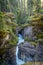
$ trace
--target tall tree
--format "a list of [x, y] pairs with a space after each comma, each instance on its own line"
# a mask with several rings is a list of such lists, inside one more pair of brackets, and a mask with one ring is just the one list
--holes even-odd
[[29, 16], [32, 15], [33, 3], [33, 1], [31, 0], [27, 0], [27, 1], [28, 13]]
[[36, 12], [39, 13], [40, 11], [41, 4], [41, 0], [36, 0]]
[[0, 0], [0, 4], [1, 8], [0, 6], [0, 11], [4, 11], [2, 12], [6, 11], [6, 8], [7, 0]]

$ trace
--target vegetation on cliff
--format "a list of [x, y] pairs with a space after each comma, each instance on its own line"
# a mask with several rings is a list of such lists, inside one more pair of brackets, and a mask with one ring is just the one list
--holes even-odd
[[[13, 14], [11, 13], [6, 13], [0, 12], [0, 55], [1, 57], [0, 62], [2, 62], [2, 59], [4, 62], [3, 58], [4, 60], [3, 55], [4, 54], [5, 54], [8, 49], [12, 48], [12, 47], [17, 45], [18, 39], [16, 33], [16, 28], [18, 25], [14, 22], [12, 16], [13, 18]], [[8, 16], [8, 14], [9, 14], [9, 15]]]
[[[32, 40], [29, 38], [25, 38], [27, 37], [23, 38], [26, 39], [24, 40], [29, 42], [36, 47], [37, 46], [37, 42], [40, 42], [41, 40], [42, 43], [39, 44], [43, 44], [43, 15], [42, 16], [43, 12], [43, 7], [39, 6], [41, 5], [41, 0], [0, 0], [0, 62], [2, 65], [1, 61], [2, 63], [4, 61], [3, 54], [7, 52], [6, 51], [14, 46], [16, 46], [18, 41], [17, 32], [19, 32], [25, 28], [25, 27], [29, 26], [33, 26], [33, 31], [32, 29], [33, 33], [33, 37], [36, 37], [34, 38], [36, 39]], [[28, 65], [28, 63], [26, 64]]]

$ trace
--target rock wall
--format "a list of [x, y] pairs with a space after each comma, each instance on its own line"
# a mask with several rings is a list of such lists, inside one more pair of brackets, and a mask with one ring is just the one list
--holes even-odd
[[26, 26], [22, 32], [22, 35], [25, 37], [30, 37], [28, 38], [32, 37], [32, 28], [34, 27], [30, 26], [27, 26], [27, 28]]
[[35, 61], [39, 61], [43, 62], [43, 42], [38, 42], [37, 45], [36, 49], [38, 53], [36, 53]]
[[31, 61], [31, 58], [29, 61], [29, 57], [33, 58], [32, 59], [33, 62], [34, 61], [43, 62], [43, 43], [42, 42], [38, 42], [36, 48], [28, 42], [24, 42], [24, 44], [20, 44], [19, 46], [19, 50], [18, 57], [24, 61], [27, 61], [25, 62], [30, 61]]
[[5, 60], [4, 64], [7, 65], [16, 65], [16, 53], [15, 55], [16, 51], [16, 47], [11, 48], [9, 51], [8, 49], [5, 55]]
[[25, 44], [20, 44], [19, 47], [19, 51], [18, 55], [19, 59], [21, 59], [26, 62], [29, 61], [34, 61], [34, 57], [36, 52], [35, 47], [28, 42], [23, 43]]

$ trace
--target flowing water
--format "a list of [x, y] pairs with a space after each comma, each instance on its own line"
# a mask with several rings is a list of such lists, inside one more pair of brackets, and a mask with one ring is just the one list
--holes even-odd
[[[20, 65], [25, 63], [25, 62], [19, 59], [18, 56], [18, 47], [17, 45], [16, 52], [16, 61], [17, 65]], [[22, 42], [24, 42], [24, 40], [22, 36], [22, 35], [19, 34], [18, 36], [19, 42], [18, 40], [18, 45]]]
[[[18, 58], [18, 47], [17, 45], [16, 52], [16, 61], [17, 65], [20, 65], [25, 63], [25, 62]], [[21, 34], [18, 34], [18, 40], [19, 38], [18, 45], [22, 42], [24, 42], [24, 40]], [[30, 62], [32, 59], [31, 57], [28, 58]]]

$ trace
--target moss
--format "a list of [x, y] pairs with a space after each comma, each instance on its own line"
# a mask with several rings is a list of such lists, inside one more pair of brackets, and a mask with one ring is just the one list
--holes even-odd
[[31, 40], [28, 38], [23, 39], [28, 42]]
[[28, 21], [39, 21], [41, 18], [41, 16], [37, 14], [36, 14], [32, 16], [30, 16], [28, 17]]
[[2, 30], [0, 30], [0, 39], [5, 38], [8, 33], [9, 32], [6, 32]]
[[43, 38], [42, 40], [41, 38], [36, 41], [41, 45], [43, 45]]
[[15, 46], [17, 45], [17, 40], [11, 40], [13, 39], [10, 40], [9, 38], [8, 43], [9, 43]]
[[8, 41], [9, 43], [15, 46], [17, 45], [18, 41], [18, 37], [14, 34], [12, 35], [11, 36], [11, 37]]
[[35, 41], [33, 41], [28, 38], [25, 38], [25, 41], [30, 42], [30, 44], [34, 45], [36, 48], [37, 42]]
[[30, 62], [26, 63], [21, 65], [34, 65], [34, 63]]
[[22, 30], [27, 27], [29, 26], [33, 26], [32, 25], [28, 23], [29, 24], [21, 24], [19, 25], [19, 29]]
[[30, 42], [30, 44], [34, 45], [36, 47], [37, 44], [38, 43], [27, 38], [25, 38], [25, 41]]
[[43, 33], [39, 33], [36, 35], [38, 39], [41, 38], [43, 38]]
[[30, 42], [30, 44], [34, 45], [36, 48], [37, 43], [35, 42]]
[[28, 62], [24, 64], [21, 65], [41, 65], [39, 64], [43, 65], [43, 62]]
[[38, 18], [32, 18], [33, 21], [39, 21], [40, 19], [40, 17], [36, 17]]

